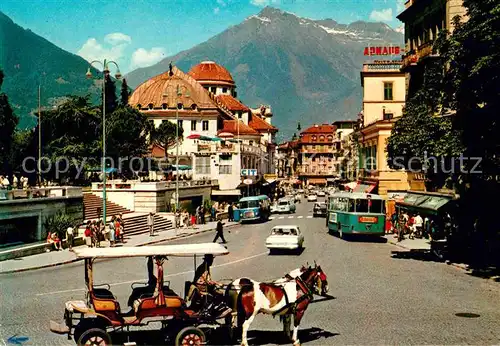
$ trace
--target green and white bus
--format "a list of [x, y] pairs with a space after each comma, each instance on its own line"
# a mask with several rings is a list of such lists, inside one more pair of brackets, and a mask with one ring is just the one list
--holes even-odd
[[336, 233], [343, 239], [345, 235], [356, 234], [374, 235], [381, 236], [385, 234], [385, 202], [379, 195], [362, 193], [346, 192], [338, 192], [328, 197], [328, 211], [326, 223], [330, 233]]

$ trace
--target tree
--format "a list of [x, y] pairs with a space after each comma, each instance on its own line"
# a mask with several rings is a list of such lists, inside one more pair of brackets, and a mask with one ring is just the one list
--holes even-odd
[[[8, 96], [4, 93], [0, 93], [0, 170], [9, 176], [12, 176], [12, 168], [10, 164], [11, 160], [13, 137], [19, 120], [13, 111], [9, 103]], [[3, 71], [0, 70], [0, 91], [2, 86], [4, 78]]]
[[[176, 137], [177, 125], [169, 121], [163, 121], [158, 128], [152, 129], [151, 137], [152, 141], [157, 143], [163, 147], [166, 151], [174, 145], [176, 144]], [[183, 129], [179, 127], [179, 138], [182, 142], [183, 133]]]
[[124, 158], [141, 157], [145, 155], [148, 149], [147, 140], [147, 130], [148, 122], [145, 116], [137, 110], [127, 106], [120, 106], [106, 118], [107, 136], [107, 156], [113, 158], [117, 163], [119, 158]]
[[[463, 230], [477, 230], [477, 236], [484, 240], [476, 243], [480, 245], [474, 253], [473, 258], [486, 260], [487, 254], [496, 252], [490, 248], [483, 248], [487, 244], [493, 244], [489, 240], [497, 238], [499, 227], [493, 216], [497, 211], [495, 202], [500, 192], [498, 180], [500, 172], [500, 127], [498, 119], [500, 104], [500, 5], [497, 0], [464, 0], [464, 5], [467, 9], [468, 20], [463, 23], [459, 17], [454, 19], [455, 27], [453, 34], [440, 40], [438, 47], [448, 66], [445, 74], [444, 97], [445, 104], [456, 112], [453, 122], [454, 127], [461, 133], [460, 140], [464, 147], [464, 155], [468, 160], [465, 165], [465, 171], [462, 175], [460, 224]], [[474, 167], [479, 159], [480, 167]]]
[[64, 171], [67, 167], [69, 170], [66, 175], [77, 176], [74, 175], [76, 167], [82, 164], [86, 167], [99, 166], [99, 159], [102, 154], [102, 116], [99, 109], [96, 109], [90, 102], [88, 97], [79, 97], [73, 96], [59, 106], [55, 109], [42, 112], [43, 124], [42, 128], [43, 148], [44, 156], [47, 156], [53, 164], [52, 169], [48, 174], [50, 178], [54, 178], [56, 171], [55, 163], [59, 160], [68, 160], [69, 168], [64, 164], [60, 164], [59, 171]]
[[120, 102], [122, 106], [126, 106], [128, 105], [129, 95], [130, 97], [129, 89], [126, 80], [127, 79], [123, 79], [121, 87], [120, 98]]
[[67, 213], [60, 212], [51, 216], [45, 220], [44, 225], [45, 231], [45, 235], [43, 235], [43, 239], [47, 237], [48, 233], [54, 233], [58, 234], [59, 238], [62, 239], [65, 232], [68, 227], [74, 227], [78, 226], [78, 224], [82, 222], [82, 220], [74, 221]]
[[301, 126], [300, 121], [297, 126], [297, 131], [300, 132], [301, 130]]
[[[442, 96], [444, 63], [441, 59], [428, 62], [425, 67], [422, 87], [407, 101], [403, 111], [403, 116], [395, 124], [387, 143], [388, 161], [389, 166], [394, 169], [399, 169], [403, 168], [411, 171], [422, 170], [426, 172], [433, 189], [440, 188], [448, 181], [453, 181], [456, 177], [450, 173], [444, 173], [451, 170], [447, 168], [454, 162], [452, 158], [462, 153], [463, 149], [459, 139], [460, 135], [459, 131], [453, 128], [452, 121], [442, 106]], [[447, 163], [442, 166], [441, 162]]]
[[115, 83], [109, 74], [105, 74], [105, 97], [106, 113], [109, 114], [111, 113], [117, 108], [118, 104], [116, 93], [116, 87]]

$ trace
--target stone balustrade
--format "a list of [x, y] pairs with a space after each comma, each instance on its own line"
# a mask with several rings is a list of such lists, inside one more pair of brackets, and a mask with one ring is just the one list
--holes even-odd
[[[108, 181], [106, 184], [106, 190], [119, 190], [150, 191], [167, 190], [176, 188], [176, 181], [147, 182], [135, 181], [131, 181], [123, 182], [118, 180], [116, 181]], [[218, 186], [218, 180], [200, 179], [202, 180], [189, 180], [185, 181], [181, 180], [179, 182], [179, 188], [188, 188], [201, 187]], [[92, 191], [102, 190], [103, 186], [102, 181], [97, 183], [92, 183]]]
[[62, 186], [58, 186], [56, 187], [37, 188], [19, 189], [8, 190], [6, 189], [0, 189], [0, 201], [8, 201], [22, 199], [47, 198], [78, 197], [82, 196], [82, 187]]

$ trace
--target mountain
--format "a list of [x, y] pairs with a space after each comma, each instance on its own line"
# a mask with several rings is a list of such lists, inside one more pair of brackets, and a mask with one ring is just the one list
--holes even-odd
[[340, 24], [331, 19], [315, 20], [299, 17], [293, 14], [266, 6], [259, 14], [251, 16], [241, 23], [188, 50], [167, 58], [152, 66], [132, 71], [127, 76], [128, 85], [134, 88], [142, 82], [167, 70], [170, 61], [174, 61], [177, 66], [186, 72], [193, 66], [204, 60], [213, 60], [227, 68], [232, 74], [238, 88], [238, 97], [249, 106], [268, 104], [272, 106], [274, 115], [273, 122], [280, 130], [281, 135], [289, 136], [296, 131], [297, 122], [301, 121], [302, 127], [314, 123], [323, 123], [343, 119], [355, 119], [361, 108], [362, 93], [359, 74], [363, 62], [366, 58], [363, 54], [364, 46], [403, 45], [403, 35], [385, 24], [358, 21], [350, 24]]
[[[9, 97], [10, 103], [16, 114], [20, 119], [19, 127], [26, 128], [36, 125], [36, 118], [30, 114], [38, 108], [38, 86], [41, 82], [41, 105], [55, 105], [63, 97], [69, 95], [82, 95], [91, 94], [96, 100], [100, 94], [100, 87], [97, 80], [86, 80], [85, 74], [89, 65], [87, 61], [56, 46], [28, 29], [24, 29], [16, 24], [0, 11], [0, 68], [4, 71], [5, 77], [2, 89]], [[97, 70], [93, 69], [94, 75]]]

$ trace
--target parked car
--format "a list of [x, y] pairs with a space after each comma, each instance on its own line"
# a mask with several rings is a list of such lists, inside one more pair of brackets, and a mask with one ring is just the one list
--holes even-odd
[[327, 204], [324, 202], [316, 202], [313, 208], [313, 215], [314, 217], [319, 216], [326, 216], [327, 214]]
[[309, 194], [307, 198], [307, 201], [310, 202], [317, 201], [317, 197], [316, 194]]
[[325, 197], [326, 195], [325, 191], [321, 190], [320, 189], [317, 193], [317, 196], [320, 197]]
[[299, 250], [303, 248], [304, 241], [304, 237], [300, 230], [298, 226], [294, 225], [279, 225], [272, 228], [270, 236], [266, 240], [266, 246], [270, 251], [270, 253], [273, 253], [277, 250]]
[[293, 199], [287, 198], [283, 198], [278, 201], [277, 212], [280, 213], [295, 213], [296, 209]]

